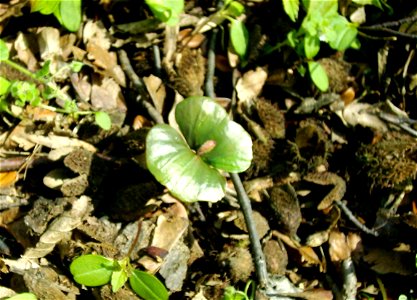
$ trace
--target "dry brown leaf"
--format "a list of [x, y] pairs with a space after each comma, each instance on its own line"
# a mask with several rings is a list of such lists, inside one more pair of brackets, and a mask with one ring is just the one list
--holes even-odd
[[254, 70], [251, 70], [245, 73], [238, 81], [236, 87], [237, 94], [240, 101], [246, 105], [251, 107], [251, 102], [260, 94], [267, 78], [268, 74], [265, 68], [258, 67]]
[[292, 240], [291, 238], [286, 235], [274, 230], [271, 234], [277, 237], [287, 245], [292, 248], [298, 250], [299, 254], [301, 255], [301, 259], [304, 261], [309, 265], [319, 265], [323, 267], [321, 261], [315, 252], [314, 249], [308, 246], [303, 246], [299, 245], [299, 243]]
[[[185, 207], [178, 201], [169, 207], [166, 212], [158, 217], [156, 226], [150, 246], [163, 249], [169, 252], [179, 243], [183, 243], [182, 238], [188, 227], [188, 216]], [[166, 261], [159, 262], [147, 256], [142, 256], [139, 261], [146, 269], [152, 273], [156, 272]], [[176, 262], [171, 260], [169, 263], [173, 264]], [[177, 246], [182, 249], [182, 246]]]
[[80, 99], [81, 100], [86, 102], [91, 99], [90, 98], [91, 92], [92, 87], [87, 76], [82, 76], [81, 74], [75, 73], [71, 73], [70, 76], [71, 82], [73, 87], [77, 94]]
[[17, 180], [18, 178], [18, 172], [16, 171], [12, 171], [8, 172], [0, 172], [0, 189], [11, 187]]
[[143, 79], [145, 84], [153, 103], [158, 112], [162, 114], [163, 109], [164, 105], [164, 101], [166, 96], [166, 90], [164, 85], [161, 79], [160, 78], [153, 75], [149, 75], [151, 76], [145, 77]]
[[20, 32], [19, 32], [14, 44], [14, 48], [16, 49], [19, 60], [26, 64], [27, 68], [32, 72], [36, 71], [38, 66], [38, 62], [36, 58], [33, 53], [32, 49], [30, 47], [36, 43], [33, 36], [28, 34], [24, 34]]
[[86, 44], [90, 42], [92, 42], [98, 45], [102, 48], [106, 50], [107, 50], [111, 47], [110, 35], [106, 29], [101, 21], [93, 21], [89, 20], [84, 24], [83, 33], [83, 43]]
[[363, 257], [365, 261], [371, 265], [371, 269], [380, 274], [384, 274], [393, 273], [406, 276], [411, 276], [414, 272], [414, 263], [415, 255], [408, 252], [402, 252], [390, 250], [379, 248], [368, 248], [364, 257]]
[[91, 101], [92, 105], [95, 109], [109, 111], [113, 110], [118, 108], [120, 103], [124, 103], [124, 98], [122, 94], [120, 86], [111, 78], [106, 77], [101, 80], [94, 83], [92, 87], [91, 97]]
[[110, 52], [104, 48], [97, 44], [93, 42], [89, 42], [87, 45], [88, 58], [94, 60], [93, 64], [97, 67], [96, 70], [98, 72], [108, 76], [114, 79], [120, 86], [125, 87], [126, 85], [126, 80], [125, 75], [123, 71], [119, 65], [117, 65], [117, 57], [114, 52]]
[[346, 236], [343, 233], [336, 230], [332, 230], [330, 233], [329, 238], [329, 253], [331, 261], [336, 262], [342, 261], [350, 257], [351, 250], [348, 244]]

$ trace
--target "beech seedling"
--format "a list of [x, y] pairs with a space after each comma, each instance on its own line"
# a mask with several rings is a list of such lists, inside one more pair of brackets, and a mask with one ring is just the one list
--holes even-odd
[[76, 282], [83, 285], [92, 287], [101, 286], [110, 283], [112, 287], [112, 290], [115, 294], [129, 279], [129, 283], [134, 292], [142, 298], [146, 300], [168, 300], [168, 292], [162, 283], [154, 276], [150, 274], [133, 268], [130, 263], [129, 258], [125, 258], [118, 260], [110, 259], [100, 255], [88, 254], [77, 258], [70, 264], [70, 271]]
[[218, 104], [210, 98], [196, 96], [185, 99], [176, 106], [175, 116], [180, 132], [168, 125], [162, 124], [155, 125], [148, 133], [146, 143], [146, 158], [148, 169], [160, 183], [167, 187], [173, 195], [185, 202], [206, 201], [215, 202], [223, 198], [226, 186], [226, 181], [220, 170], [237, 173], [245, 171], [251, 165], [252, 155], [252, 142], [250, 136], [241, 125], [229, 119], [227, 112]]

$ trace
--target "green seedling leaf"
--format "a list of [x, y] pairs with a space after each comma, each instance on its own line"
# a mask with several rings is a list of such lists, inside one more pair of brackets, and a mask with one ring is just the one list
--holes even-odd
[[304, 49], [306, 58], [311, 59], [316, 56], [320, 49], [320, 41], [318, 36], [316, 36], [306, 35], [304, 39]]
[[117, 269], [114, 270], [111, 277], [111, 281], [112, 291], [115, 293], [124, 285], [128, 278], [129, 258], [128, 259], [127, 257], [123, 259], [118, 261], [118, 265]]
[[112, 292], [116, 293], [125, 283], [127, 281], [128, 277], [126, 270], [122, 269], [115, 271], [112, 273], [111, 280]]
[[190, 97], [179, 103], [176, 108], [175, 116], [178, 124], [189, 146], [196, 151], [207, 141], [214, 141], [216, 145], [212, 150], [201, 155], [202, 159], [213, 167], [229, 172], [242, 172], [249, 168], [252, 158], [252, 143], [250, 135], [238, 124], [230, 120], [225, 110], [218, 104], [210, 98], [197, 96], [195, 97]]
[[39, 12], [42, 14], [46, 15], [54, 13], [55, 11], [59, 9], [59, 5], [61, 1], [62, 0], [32, 0], [30, 1], [31, 5], [31, 12]]
[[308, 68], [310, 75], [311, 78], [314, 84], [322, 91], [327, 91], [329, 86], [329, 82], [327, 74], [324, 69], [320, 64], [320, 63], [313, 61], [309, 61], [308, 64]]
[[246, 54], [248, 46], [249, 40], [249, 34], [246, 28], [246, 27], [242, 21], [234, 19], [231, 19], [230, 35], [230, 39], [232, 46], [234, 50], [239, 56], [241, 60], [243, 60]]
[[331, 40], [329, 40], [329, 43], [330, 47], [334, 49], [339, 51], [343, 51], [350, 47], [355, 40], [358, 32], [356, 27], [352, 24], [345, 20], [345, 22], [341, 22], [335, 26], [334, 27], [335, 32], [336, 30], [336, 35], [335, 39]]
[[81, 0], [61, 0], [59, 8], [59, 14], [55, 14], [58, 19], [64, 27], [70, 31], [74, 32], [78, 30], [81, 24], [82, 17], [81, 10]]
[[99, 255], [89, 254], [88, 255], [84, 255], [77, 258], [71, 263], [70, 267], [70, 271], [73, 276], [75, 281], [80, 284], [87, 286], [100, 286], [108, 283], [111, 279], [112, 274], [115, 269], [115, 261]]
[[11, 87], [11, 82], [5, 78], [1, 76], [0, 77], [0, 96], [2, 96], [8, 93], [9, 89], [10, 85]]
[[84, 63], [77, 61], [72, 61], [70, 64], [70, 68], [72, 72], [76, 73], [80, 72], [82, 68], [84, 65]]
[[245, 9], [245, 8], [240, 2], [234, 1], [232, 1], [228, 3], [227, 2], [225, 11], [223, 12], [224, 14], [233, 18], [234, 18], [238, 17], [244, 13]]
[[134, 292], [145, 300], [168, 300], [168, 292], [162, 283], [154, 276], [145, 272], [137, 270], [134, 270], [129, 278], [129, 282]]
[[49, 66], [50, 68], [50, 60], [49, 60], [45, 62], [41, 69], [36, 72], [35, 75], [36, 78], [39, 79], [46, 77], [48, 74], [49, 76], [50, 71]]
[[282, 0], [284, 10], [291, 20], [294, 22], [297, 20], [298, 16], [299, 9], [300, 3], [299, 5], [299, 0]]
[[173, 195], [186, 202], [203, 201], [215, 202], [221, 199], [224, 195], [226, 181], [217, 169], [221, 169], [230, 172], [241, 172], [249, 168], [252, 158], [252, 142], [248, 133], [238, 124], [229, 120], [227, 113], [222, 107], [208, 97], [189, 97], [178, 104], [175, 113], [175, 117], [185, 141], [175, 129], [167, 125], [155, 125], [148, 134], [146, 143], [147, 147], [146, 156], [148, 168], [158, 181], [169, 189]]
[[6, 299], [8, 300], [37, 300], [37, 297], [32, 293], [20, 293], [8, 298]]
[[0, 40], [0, 61], [8, 60], [9, 56], [9, 51], [7, 46], [5, 42], [1, 39]]
[[180, 15], [183, 11], [184, 7], [184, 0], [145, 0], [145, 2], [149, 7], [156, 18], [165, 23], [169, 26], [173, 26], [177, 24], [180, 19]]
[[187, 144], [177, 131], [168, 125], [162, 124], [153, 127], [148, 133], [146, 143], [147, 147], [146, 152], [146, 158], [149, 171], [151, 172], [158, 181], [169, 189], [173, 195], [186, 202], [205, 201], [210, 201], [215, 202], [221, 199], [224, 195], [226, 182], [223, 176], [215, 169], [206, 164], [201, 157], [191, 150]]
[[110, 116], [105, 112], [101, 111], [97, 111], [99, 112], [95, 112], [95, 120], [96, 124], [100, 126], [101, 128], [105, 130], [109, 130], [111, 128], [111, 124], [112, 124]]

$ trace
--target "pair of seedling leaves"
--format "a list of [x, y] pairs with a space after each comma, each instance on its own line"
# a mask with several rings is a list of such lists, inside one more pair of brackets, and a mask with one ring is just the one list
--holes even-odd
[[226, 185], [226, 180], [219, 170], [236, 173], [243, 172], [250, 166], [252, 158], [252, 143], [250, 135], [238, 124], [230, 120], [226, 111], [218, 104], [209, 97], [188, 97], [177, 105], [175, 111], [175, 116], [179, 131], [168, 125], [164, 124], [155, 125], [148, 133], [146, 141], [146, 158], [148, 169], [160, 183], [167, 187], [173, 195], [185, 202], [206, 201], [215, 202], [224, 197]]
[[101, 286], [110, 282], [114, 293], [116, 292], [129, 280], [130, 286], [136, 294], [146, 300], [168, 300], [168, 292], [162, 283], [154, 276], [145, 272], [135, 269], [131, 265], [128, 257], [118, 260], [110, 259], [100, 255], [88, 254], [77, 258], [70, 264], [70, 271], [74, 277], [74, 279], [77, 283], [93, 287]]

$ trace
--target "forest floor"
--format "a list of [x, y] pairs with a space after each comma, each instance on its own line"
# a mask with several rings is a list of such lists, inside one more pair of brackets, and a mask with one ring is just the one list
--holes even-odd
[[[304, 60], [290, 47], [285, 45], [269, 52], [264, 49], [284, 41], [289, 31], [299, 27], [287, 17], [280, 1], [245, 1], [245, 24], [249, 31], [250, 47], [243, 65], [227, 46], [228, 22], [217, 28], [217, 38], [210, 42], [214, 31], [194, 32], [198, 22], [217, 11], [212, 1], [187, 1], [177, 31], [153, 20], [152, 13], [144, 3], [136, 1], [83, 1], [81, 27], [75, 32], [69, 32], [51, 15], [31, 13], [28, 1], [15, 0], [0, 2], [0, 35], [10, 51], [9, 59], [35, 74], [49, 60], [48, 80], [74, 101], [67, 102], [60, 96], [37, 103], [20, 103], [10, 95], [0, 100], [0, 299], [16, 293], [31, 292], [39, 299], [139, 299], [127, 283], [115, 294], [109, 286], [85, 287], [75, 282], [68, 266], [79, 255], [94, 253], [113, 259], [129, 256], [132, 266], [153, 274], [165, 285], [172, 299], [223, 299], [227, 286], [242, 291], [249, 284], [259, 284], [259, 269], [255, 268], [248, 232], [233, 183], [227, 173], [226, 197], [216, 202], [183, 203], [153, 178], [146, 165], [146, 136], [151, 127], [160, 121], [176, 126], [172, 116], [176, 104], [186, 97], [205, 94], [207, 81], [214, 86], [215, 98], [252, 136], [253, 156], [250, 168], [239, 174], [252, 205], [252, 216], [265, 258], [267, 270], [275, 291], [267, 296], [260, 289], [254, 299], [417, 299], [417, 193], [415, 188], [417, 169], [417, 107], [416, 4], [411, 1], [395, 1], [390, 12], [366, 5], [366, 22], [358, 27], [360, 48], [337, 52], [324, 45], [316, 59], [329, 76], [329, 89], [321, 93], [308, 76], [299, 75]], [[37, 81], [1, 62], [0, 76], [8, 80], [33, 83], [43, 93], [46, 82]], [[95, 122], [95, 111], [105, 111], [111, 118], [111, 127], [105, 130]], [[339, 10], [348, 17], [357, 7], [349, 1], [339, 1]], [[215, 54], [213, 79], [206, 73], [214, 66], [207, 53], [213, 50]], [[79, 70], [69, 67], [74, 60], [83, 63]]]

